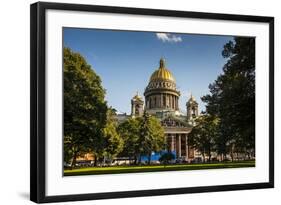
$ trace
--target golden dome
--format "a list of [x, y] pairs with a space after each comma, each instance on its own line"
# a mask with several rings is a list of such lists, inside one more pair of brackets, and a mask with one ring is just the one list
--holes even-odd
[[191, 94], [190, 99], [188, 100], [192, 101], [196, 101], [194, 96]]
[[198, 104], [196, 101], [195, 97], [191, 94], [189, 100], [186, 102], [190, 104], [192, 103], [193, 104]]
[[142, 100], [142, 98], [138, 93], [138, 91], [135, 96], [132, 98], [135, 100]]
[[160, 59], [160, 65], [158, 70], [154, 71], [150, 78], [150, 81], [163, 80], [167, 80], [175, 82], [175, 79], [172, 74], [167, 68], [166, 70], [165, 63], [165, 62], [163, 58]]

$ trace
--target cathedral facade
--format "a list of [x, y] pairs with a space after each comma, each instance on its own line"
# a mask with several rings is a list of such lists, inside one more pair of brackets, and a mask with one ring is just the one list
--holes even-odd
[[201, 155], [188, 145], [188, 136], [194, 126], [194, 122], [198, 115], [198, 104], [192, 94], [186, 103], [186, 114], [182, 113], [179, 108], [180, 91], [177, 90], [176, 81], [173, 75], [166, 67], [164, 59], [161, 57], [158, 69], [153, 72], [145, 89], [144, 94], [144, 99], [137, 93], [131, 100], [131, 115], [119, 115], [118, 118], [120, 121], [124, 120], [128, 117], [135, 117], [142, 116], [145, 110], [149, 114], [157, 117], [163, 126], [167, 145], [166, 150], [175, 154], [177, 159], [181, 159], [190, 162]]

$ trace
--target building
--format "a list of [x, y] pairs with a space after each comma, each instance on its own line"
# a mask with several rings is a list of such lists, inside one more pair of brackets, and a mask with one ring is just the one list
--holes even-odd
[[118, 121], [122, 121], [129, 117], [133, 117], [142, 116], [145, 110], [149, 114], [157, 117], [160, 121], [164, 129], [165, 135], [167, 142], [167, 150], [175, 153], [176, 157], [188, 161], [190, 161], [197, 157], [201, 157], [201, 155], [188, 145], [188, 136], [194, 125], [195, 120], [198, 115], [198, 104], [192, 94], [186, 103], [186, 114], [182, 113], [179, 108], [180, 91], [177, 90], [176, 81], [172, 73], [166, 67], [165, 60], [161, 57], [158, 69], [153, 72], [145, 89], [144, 94], [144, 100], [138, 93], [131, 99], [131, 115], [117, 115]]

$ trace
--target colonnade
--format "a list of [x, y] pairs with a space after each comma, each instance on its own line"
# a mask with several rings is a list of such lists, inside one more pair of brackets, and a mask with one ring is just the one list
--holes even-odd
[[166, 134], [167, 146], [167, 150], [176, 153], [176, 157], [179, 158], [183, 158], [187, 159], [194, 158], [194, 149], [189, 146], [188, 145], [188, 134], [174, 134], [170, 133], [172, 134]]
[[160, 94], [152, 95], [146, 98], [146, 106], [148, 109], [159, 108], [170, 108], [176, 110], [180, 109], [179, 108], [178, 102], [179, 98], [178, 96], [170, 94], [162, 93]]

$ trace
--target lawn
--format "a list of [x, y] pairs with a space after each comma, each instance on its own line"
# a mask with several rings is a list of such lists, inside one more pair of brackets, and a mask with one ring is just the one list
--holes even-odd
[[255, 161], [247, 161], [243, 162], [232, 162], [216, 163], [194, 164], [184, 164], [172, 165], [168, 165], [164, 167], [164, 165], [153, 165], [131, 166], [125, 166], [103, 167], [93, 167], [77, 168], [70, 170], [64, 170], [64, 176], [86, 175], [108, 174], [132, 173], [147, 172], [171, 171], [190, 170], [212, 169], [231, 168], [255, 167]]

